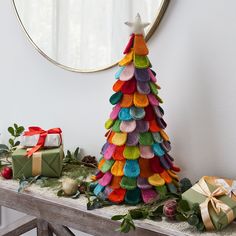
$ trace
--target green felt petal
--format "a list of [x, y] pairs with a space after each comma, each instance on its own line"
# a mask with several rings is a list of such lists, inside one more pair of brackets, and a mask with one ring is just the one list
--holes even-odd
[[113, 164], [114, 164], [114, 160], [112, 159], [108, 160], [107, 159], [103, 165], [102, 164], [101, 171], [104, 173], [110, 170]]
[[149, 83], [150, 87], [150, 88], [153, 94], [156, 94], [154, 95], [158, 94], [158, 92], [157, 85], [155, 83], [151, 82]]
[[140, 133], [139, 142], [141, 145], [149, 146], [153, 144], [154, 144], [153, 137], [151, 132], [143, 132], [145, 133]]
[[147, 56], [143, 56], [137, 55], [135, 53], [134, 59], [134, 63], [135, 67], [141, 69], [148, 68], [150, 64], [149, 61], [148, 57]]
[[126, 159], [133, 160], [138, 159], [140, 155], [140, 151], [138, 147], [136, 146], [126, 146], [124, 150], [123, 154]]
[[112, 127], [112, 131], [117, 132], [121, 132], [120, 129], [121, 120], [117, 119], [114, 123]]
[[123, 176], [121, 181], [120, 184], [121, 187], [128, 190], [132, 190], [136, 188], [137, 186], [137, 180], [136, 178], [132, 178], [125, 176]]

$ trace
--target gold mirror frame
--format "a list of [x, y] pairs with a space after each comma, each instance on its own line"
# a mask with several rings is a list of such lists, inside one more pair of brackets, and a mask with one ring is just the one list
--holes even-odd
[[[32, 44], [39, 53], [49, 61], [55, 65], [63, 69], [74, 72], [87, 73], [101, 71], [108, 69], [118, 64], [118, 62], [115, 63], [109, 66], [106, 66], [101, 68], [86, 70], [77, 69], [69, 67], [59, 63], [53, 59], [51, 58], [38, 47], [35, 43], [31, 37], [28, 33], [22, 22], [16, 7], [15, 0], [12, 0], [13, 6], [18, 20], [22, 28], [31, 44]], [[147, 42], [149, 40], [157, 28], [160, 23], [169, 4], [170, 0], [162, 0], [162, 2], [158, 11], [155, 19], [156, 19], [151, 25], [150, 29], [147, 34], [145, 38]]]

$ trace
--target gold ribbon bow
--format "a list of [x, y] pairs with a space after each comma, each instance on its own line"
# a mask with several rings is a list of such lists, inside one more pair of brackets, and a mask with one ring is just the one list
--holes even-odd
[[218, 214], [222, 211], [226, 214], [229, 223], [233, 221], [234, 217], [234, 214], [231, 208], [223, 202], [216, 198], [225, 195], [227, 195], [227, 190], [220, 186], [212, 192], [209, 190], [208, 186], [205, 181], [205, 177], [201, 178], [199, 182], [192, 187], [192, 189], [201, 194], [207, 197], [205, 201], [204, 202], [200, 204], [201, 215], [203, 220], [203, 222], [207, 230], [213, 230], [214, 226], [210, 217], [209, 211], [208, 208], [209, 203], [210, 203], [217, 215]]

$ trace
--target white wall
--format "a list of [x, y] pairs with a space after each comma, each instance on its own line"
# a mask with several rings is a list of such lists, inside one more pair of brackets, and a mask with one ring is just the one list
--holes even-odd
[[[236, 1], [232, 0], [225, 1], [219, 0], [172, 0], [160, 27], [148, 43], [150, 50], [150, 58], [154, 68], [158, 71], [159, 83], [162, 87], [161, 95], [164, 99], [165, 118], [168, 124], [168, 132], [172, 140], [173, 146], [172, 155], [176, 158], [176, 162], [183, 168], [182, 176], [188, 176], [195, 180], [203, 175], [218, 175], [230, 177], [235, 177], [236, 151], [236, 127], [235, 123], [236, 105]], [[87, 153], [99, 156], [100, 147], [104, 142], [104, 122], [107, 118], [112, 107], [109, 103], [109, 98], [112, 93], [111, 87], [114, 82], [114, 74], [117, 68], [113, 68], [102, 72], [87, 74], [78, 74], [62, 70], [50, 63], [39, 54], [27, 40], [17, 20], [10, 0], [0, 0], [0, 69], [0, 98], [1, 104], [0, 129], [3, 133], [9, 124], [16, 122], [25, 126], [38, 125], [47, 128], [59, 126], [64, 130], [65, 148], [83, 147]], [[6, 141], [6, 136], [2, 138]]]

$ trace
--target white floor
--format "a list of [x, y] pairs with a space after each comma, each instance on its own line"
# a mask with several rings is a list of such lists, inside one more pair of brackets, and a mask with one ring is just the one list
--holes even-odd
[[[1, 228], [10, 224], [22, 217], [24, 216], [24, 214], [4, 207], [1, 207], [1, 214], [0, 218], [1, 222], [0, 223], [0, 230], [1, 232]], [[23, 236], [36, 236], [37, 234], [35, 229], [27, 233], [23, 234]], [[71, 229], [74, 233], [77, 236], [89, 236], [89, 234], [87, 234]]]

